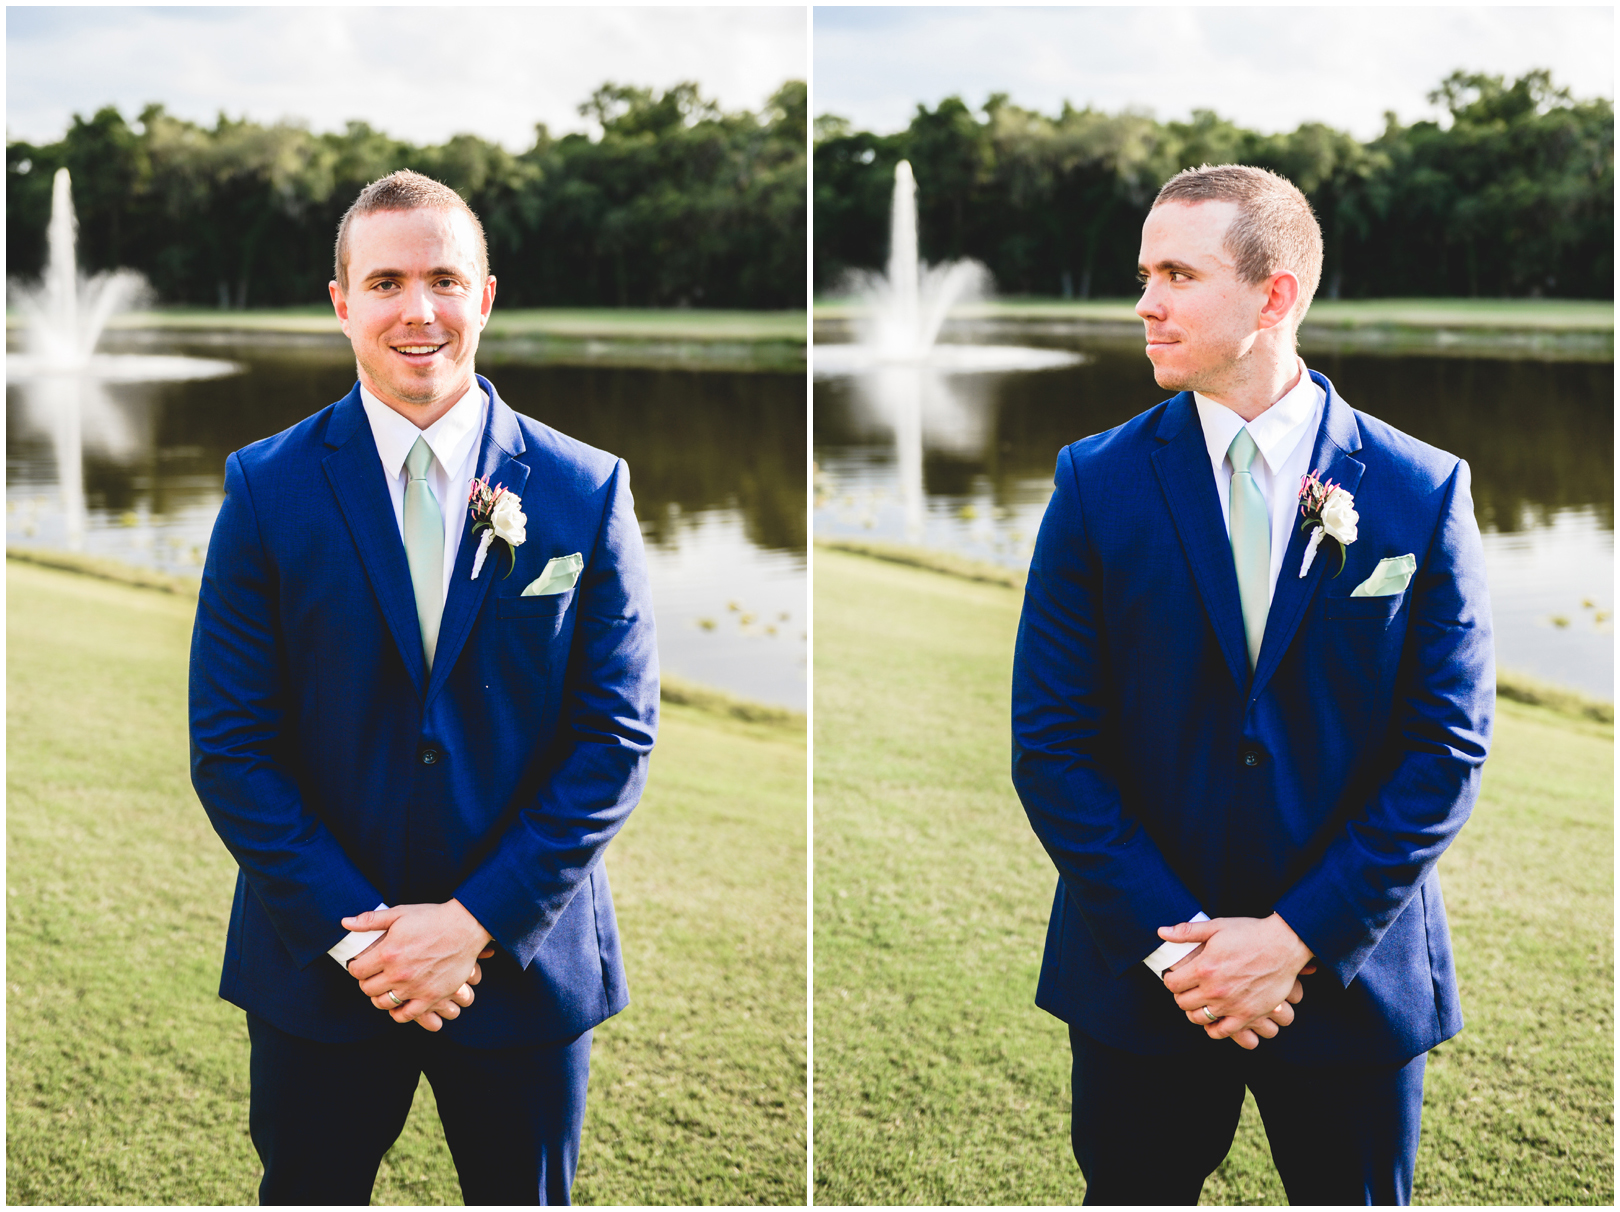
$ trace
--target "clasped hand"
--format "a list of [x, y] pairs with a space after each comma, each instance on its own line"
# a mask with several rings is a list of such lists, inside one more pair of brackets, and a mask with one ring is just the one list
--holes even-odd
[[347, 968], [374, 1006], [387, 1011], [396, 1022], [415, 1021], [426, 1030], [438, 1031], [446, 1020], [454, 1020], [474, 999], [473, 988], [482, 978], [478, 961], [492, 956], [491, 937], [458, 900], [445, 903], [403, 905], [342, 919], [342, 926], [351, 931], [385, 930], [385, 934], [350, 961]]
[[[1273, 1038], [1294, 1019], [1294, 1006], [1304, 997], [1299, 975], [1315, 972], [1310, 950], [1278, 914], [1265, 918], [1221, 918], [1160, 928], [1158, 933], [1164, 941], [1200, 943], [1198, 948], [1164, 971], [1163, 980], [1190, 1021], [1203, 1028], [1212, 1039], [1230, 1038], [1248, 1050], [1257, 1046], [1261, 1038]], [[1206, 1005], [1217, 1020], [1212, 1022], [1204, 1012]]]

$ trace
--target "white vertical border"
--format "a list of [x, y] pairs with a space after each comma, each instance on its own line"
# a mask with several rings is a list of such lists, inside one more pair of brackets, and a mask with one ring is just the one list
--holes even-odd
[[806, 368], [804, 377], [806, 442], [805, 501], [807, 585], [806, 708], [807, 731], [806, 742], [806, 1010], [805, 1197], [807, 1207], [815, 1204], [815, 1150], [814, 921], [815, 825], [814, 810], [815, 672], [814, 543], [812, 533], [815, 470], [811, 360], [813, 353], [814, 170], [813, 166], [815, 98], [814, 63], [814, 6], [806, 3], [806, 139], [805, 331]]

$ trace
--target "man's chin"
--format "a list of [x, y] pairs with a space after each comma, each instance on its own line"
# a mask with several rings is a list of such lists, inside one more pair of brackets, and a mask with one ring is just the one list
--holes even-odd
[[386, 378], [372, 374], [367, 387], [379, 398], [397, 408], [401, 407], [413, 411], [430, 408], [444, 400], [447, 394], [454, 391], [459, 377], [453, 373], [446, 373], [438, 368], [430, 368], [419, 374], [408, 376], [390, 376]]
[[1191, 381], [1185, 374], [1170, 368], [1166, 368], [1154, 365], [1154, 376], [1156, 384], [1162, 389], [1177, 391], [1197, 389]]

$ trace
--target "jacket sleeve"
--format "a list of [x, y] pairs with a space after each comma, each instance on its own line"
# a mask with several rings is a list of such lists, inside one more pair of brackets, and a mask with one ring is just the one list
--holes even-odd
[[576, 622], [565, 680], [553, 768], [533, 802], [521, 809], [488, 855], [461, 884], [454, 895], [522, 966], [527, 966], [640, 798], [657, 729], [659, 694], [657, 649], [643, 547], [628, 482], [628, 468], [620, 459], [612, 475], [601, 525], [580, 580]]
[[1116, 977], [1160, 946], [1156, 928], [1190, 919], [1201, 908], [1124, 801], [1108, 760], [1117, 728], [1118, 696], [1113, 684], [1101, 598], [1102, 573], [1088, 539], [1072, 449], [1059, 454], [1055, 492], [1042, 520], [1028, 576], [1015, 651], [1012, 690], [1013, 781], [1033, 828]]
[[193, 785], [218, 834], [243, 871], [250, 893], [259, 899], [295, 962], [304, 967], [346, 936], [340, 918], [375, 907], [383, 898], [354, 864], [328, 829], [305, 805], [298, 781], [277, 609], [278, 577], [264, 546], [250, 490], [237, 454], [226, 461], [225, 498], [213, 529], [200, 590], [191, 646], [189, 682], [190, 758]]
[[1466, 820], [1477, 797], [1492, 728], [1495, 696], [1493, 645], [1482, 545], [1474, 516], [1467, 463], [1460, 461], [1447, 483], [1434, 537], [1410, 584], [1410, 619], [1389, 734], [1396, 755], [1393, 771], [1331, 841], [1321, 857], [1279, 900], [1275, 909], [1345, 986], [1351, 981], [1384, 934], [1420, 887]]

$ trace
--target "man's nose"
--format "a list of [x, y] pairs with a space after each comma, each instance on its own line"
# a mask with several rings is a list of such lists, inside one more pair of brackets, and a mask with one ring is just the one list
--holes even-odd
[[400, 319], [407, 323], [421, 325], [431, 324], [435, 317], [434, 301], [431, 290], [426, 283], [412, 283], [404, 287], [404, 301]]
[[1134, 310], [1139, 317], [1145, 320], [1153, 319], [1162, 320], [1165, 314], [1155, 286], [1150, 282], [1143, 290]]

